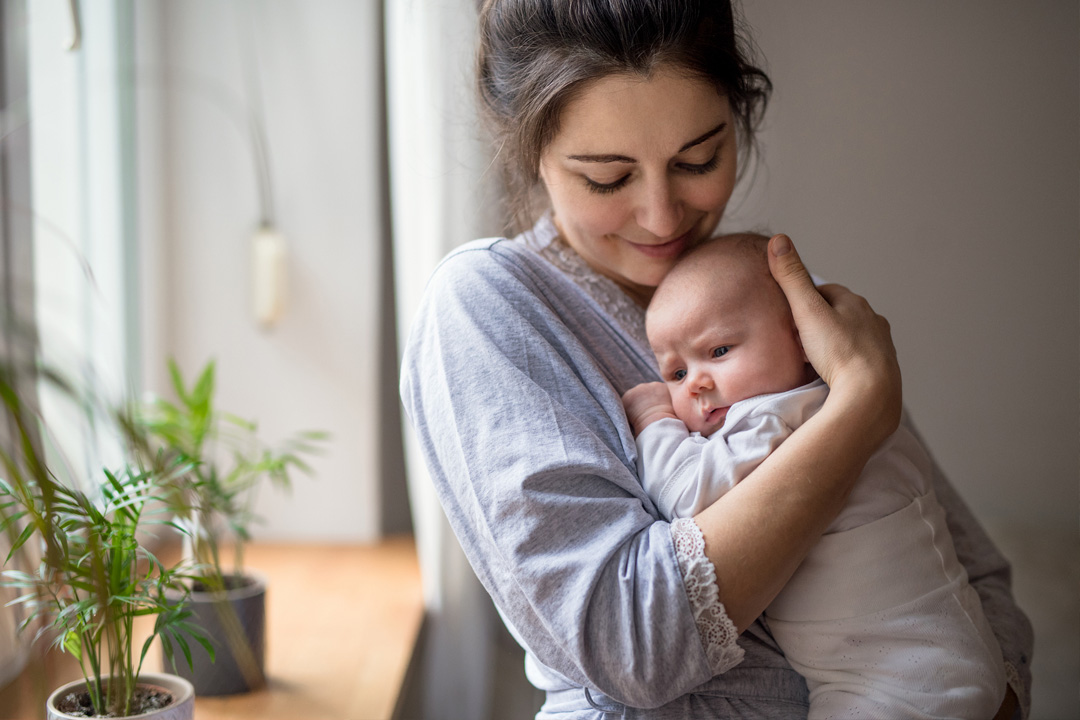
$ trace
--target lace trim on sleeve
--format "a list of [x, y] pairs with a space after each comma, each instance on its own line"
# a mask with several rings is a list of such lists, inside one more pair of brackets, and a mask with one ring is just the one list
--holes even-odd
[[738, 632], [720, 601], [714, 566], [704, 553], [705, 542], [701, 531], [692, 518], [678, 518], [671, 525], [671, 533], [677, 559], [689, 601], [710, 667], [714, 674], [720, 674], [737, 665], [744, 658], [744, 650], [737, 645]]

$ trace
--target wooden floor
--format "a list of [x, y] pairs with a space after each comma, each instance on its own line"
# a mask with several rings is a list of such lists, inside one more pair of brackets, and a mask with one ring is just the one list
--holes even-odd
[[[422, 593], [413, 539], [395, 538], [366, 546], [252, 545], [246, 549], [246, 564], [268, 576], [267, 615], [267, 688], [257, 692], [228, 697], [196, 699], [196, 720], [288, 719], [293, 720], [390, 720], [394, 713], [423, 619]], [[43, 659], [36, 657], [17, 680], [0, 691], [0, 720], [26, 720], [44, 717], [44, 699], [54, 687], [80, 676], [71, 659], [53, 652]], [[160, 670], [160, 651], [151, 649], [144, 670]]]

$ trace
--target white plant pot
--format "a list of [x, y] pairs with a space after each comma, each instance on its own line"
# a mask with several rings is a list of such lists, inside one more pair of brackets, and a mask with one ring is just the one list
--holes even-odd
[[[169, 706], [144, 713], [125, 717], [141, 720], [193, 720], [195, 695], [193, 686], [186, 680], [170, 674], [144, 673], [139, 678], [139, 685], [154, 685], [167, 690], [173, 697], [173, 701]], [[57, 709], [57, 702], [68, 693], [85, 691], [85, 680], [78, 680], [60, 687], [50, 695], [46, 703], [47, 720], [86, 720], [82, 716], [72, 715]]]

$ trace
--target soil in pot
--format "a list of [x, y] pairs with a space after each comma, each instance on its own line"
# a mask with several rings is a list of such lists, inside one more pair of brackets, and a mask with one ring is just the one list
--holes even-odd
[[[173, 696], [166, 689], [151, 685], [140, 685], [136, 687], [130, 715], [133, 716], [168, 707], [173, 701]], [[117, 717], [111, 714], [96, 714], [89, 691], [71, 691], [55, 701], [56, 710], [76, 717], [97, 718]]]
[[[152, 718], [158, 720], [194, 720], [194, 690], [189, 682], [170, 674], [156, 673], [147, 673], [140, 676], [136, 686], [134, 704], [126, 718]], [[46, 717], [50, 720], [69, 720], [73, 718], [115, 718], [120, 716], [109, 714], [95, 714], [90, 702], [85, 680], [77, 680], [66, 684], [53, 691], [46, 703]], [[107, 676], [102, 678], [102, 682], [107, 684], [112, 679]]]

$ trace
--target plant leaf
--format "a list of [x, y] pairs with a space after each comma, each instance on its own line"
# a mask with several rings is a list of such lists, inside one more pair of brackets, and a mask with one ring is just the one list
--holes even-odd
[[13, 544], [11, 550], [5, 559], [5, 565], [10, 561], [13, 556], [29, 539], [33, 535], [36, 528], [33, 524], [28, 524], [23, 530]]
[[64, 634], [63, 648], [73, 656], [81, 663], [82, 659], [82, 646], [78, 634], [73, 631], [69, 631]]

